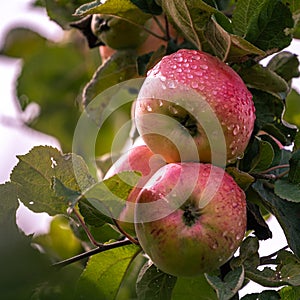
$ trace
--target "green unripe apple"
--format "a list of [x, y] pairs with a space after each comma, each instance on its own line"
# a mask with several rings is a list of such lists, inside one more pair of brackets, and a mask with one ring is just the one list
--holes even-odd
[[244, 236], [246, 227], [246, 202], [244, 193], [230, 175], [221, 168], [209, 164], [193, 163], [170, 163], [159, 169], [147, 183], [138, 196], [135, 214], [135, 228], [138, 240], [144, 251], [158, 268], [167, 273], [176, 276], [191, 277], [214, 271], [230, 259], [239, 246]]
[[[135, 49], [143, 43], [149, 35], [143, 28], [129, 22], [123, 19], [112, 16], [111, 15], [95, 14], [92, 18], [91, 28], [94, 35], [98, 37], [98, 39], [104, 43], [108, 46], [113, 49], [119, 50], [124, 49]], [[147, 26], [147, 21], [144, 25]]]

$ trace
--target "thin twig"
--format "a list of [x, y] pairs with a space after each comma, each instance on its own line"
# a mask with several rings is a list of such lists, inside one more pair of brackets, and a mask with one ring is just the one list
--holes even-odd
[[282, 168], [289, 168], [290, 165], [288, 164], [283, 164], [285, 165], [280, 165], [272, 167], [260, 173], [263, 174], [268, 173], [275, 170]]
[[109, 250], [127, 245], [133, 244], [132, 243], [130, 240], [126, 239], [124, 240], [123, 240], [108, 244], [102, 244], [98, 246], [98, 247], [86, 252], [82, 253], [78, 255], [62, 261], [52, 264], [53, 267], [61, 268], [78, 261], [96, 254]]
[[285, 176], [289, 173], [289, 170], [288, 170], [284, 172], [283, 172], [275, 177], [277, 178], [275, 179], [279, 179]]
[[73, 208], [72, 210], [75, 214], [79, 222], [83, 228], [89, 239], [91, 243], [95, 245], [96, 246], [101, 246], [102, 244], [96, 241], [86, 225], [84, 221], [81, 217], [81, 216], [76, 209], [77, 208]]
[[270, 264], [274, 263], [274, 260], [272, 260], [273, 257], [277, 255], [279, 251], [285, 250], [290, 247], [288, 245], [284, 246], [284, 247], [280, 249], [275, 252], [271, 253], [270, 255], [264, 256], [260, 258], [260, 265]]
[[125, 231], [123, 230], [121, 226], [119, 226], [118, 222], [114, 219], [112, 219], [114, 223], [114, 224], [121, 233], [129, 240], [134, 244], [139, 245], [139, 242]]

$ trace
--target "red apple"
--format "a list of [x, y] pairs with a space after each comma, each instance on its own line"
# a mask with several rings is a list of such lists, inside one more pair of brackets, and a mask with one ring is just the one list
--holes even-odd
[[[255, 110], [251, 94], [240, 77], [233, 69], [217, 58], [207, 53], [195, 50], [182, 49], [174, 53], [164, 57], [155, 67], [148, 72], [147, 77], [139, 93], [136, 105], [135, 116], [137, 129], [150, 149], [155, 153], [161, 154], [169, 162], [192, 161], [211, 162], [215, 165], [221, 165], [234, 161], [244, 153], [254, 127], [255, 115]], [[195, 147], [197, 151], [190, 148]]]
[[166, 164], [160, 155], [156, 155], [152, 153], [150, 149], [145, 145], [139, 145], [131, 149], [121, 156], [112, 166], [105, 175], [104, 179], [111, 177], [116, 174], [125, 171], [137, 171], [141, 173], [141, 177], [138, 183], [131, 191], [129, 195], [125, 206], [120, 215], [116, 221], [123, 230], [131, 236], [135, 236], [134, 219], [134, 211], [136, 199], [140, 191], [145, 184], [154, 173], [161, 167]]
[[244, 236], [246, 227], [246, 204], [245, 195], [230, 175], [221, 168], [209, 164], [191, 163], [171, 163], [161, 168], [150, 180], [140, 193], [137, 202], [135, 213], [135, 227], [139, 243], [144, 251], [158, 268], [167, 273], [176, 276], [198, 276], [203, 273], [210, 272], [219, 267], [230, 259], [239, 246]]

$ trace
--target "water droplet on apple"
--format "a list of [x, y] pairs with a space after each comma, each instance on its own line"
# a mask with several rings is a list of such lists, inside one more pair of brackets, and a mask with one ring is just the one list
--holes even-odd
[[195, 81], [194, 81], [191, 83], [191, 87], [195, 89], [199, 87], [198, 83]]
[[162, 107], [163, 105], [163, 104], [162, 100], [159, 100], [159, 107]]
[[187, 68], [189, 67], [189, 63], [184, 63], [183, 66]]
[[182, 68], [177, 68], [176, 72], [177, 71], [179, 73], [183, 72], [182, 71]]
[[195, 74], [193, 75], [200, 76], [200, 77], [204, 74], [200, 71], [197, 71], [193, 73]]
[[166, 82], [166, 77], [162, 75], [160, 76], [160, 80], [164, 82], [165, 80]]
[[241, 236], [240, 235], [236, 235], [236, 239], [237, 241], [241, 239]]
[[204, 64], [203, 64], [199, 66], [201, 67], [200, 68], [204, 70], [207, 70], [208, 68], [208, 66]]
[[176, 86], [174, 81], [170, 81], [169, 83], [168, 81], [168, 87], [172, 89], [174, 89]]
[[212, 246], [213, 249], [217, 249], [218, 247], [218, 243], [214, 243]]
[[194, 64], [189, 67], [194, 70], [195, 70], [199, 67], [198, 66]]
[[178, 110], [173, 106], [170, 105], [169, 108], [170, 112], [175, 115], [178, 114]]
[[147, 104], [146, 109], [148, 112], [152, 112], [152, 108], [149, 104], [148, 106]]
[[239, 125], [236, 125], [233, 130], [233, 135], [237, 135], [238, 134], [240, 129]]
[[193, 75], [191, 74], [189, 74], [188, 73], [187, 78], [192, 79], [193, 77]]

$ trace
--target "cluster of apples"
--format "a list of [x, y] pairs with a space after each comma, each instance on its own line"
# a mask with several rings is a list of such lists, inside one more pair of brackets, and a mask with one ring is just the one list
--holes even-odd
[[196, 276], [213, 270], [219, 267], [231, 258], [243, 239], [246, 228], [246, 201], [244, 192], [225, 170], [225, 166], [240, 158], [245, 150], [253, 130], [255, 118], [255, 110], [251, 94], [239, 76], [233, 69], [217, 58], [207, 53], [196, 50], [183, 49], [164, 57], [149, 71], [135, 102], [134, 115], [136, 126], [144, 144], [133, 147], [117, 161], [107, 173], [106, 178], [122, 171], [134, 170], [143, 174], [137, 186], [133, 188], [117, 221], [120, 227], [131, 236], [137, 237], [140, 246], [158, 268], [167, 273], [176, 276]]

